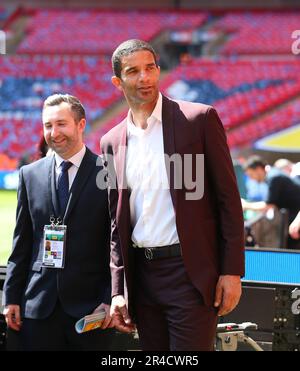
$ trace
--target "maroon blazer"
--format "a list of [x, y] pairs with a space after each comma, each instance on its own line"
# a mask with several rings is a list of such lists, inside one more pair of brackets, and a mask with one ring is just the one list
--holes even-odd
[[[216, 285], [219, 275], [244, 275], [244, 230], [242, 208], [231, 158], [223, 126], [214, 108], [203, 104], [171, 100], [163, 95], [162, 114], [164, 149], [166, 154], [204, 154], [204, 193], [202, 198], [198, 200], [186, 200], [186, 189], [175, 189], [174, 184], [174, 173], [169, 176], [170, 190], [176, 217], [177, 230], [182, 250], [184, 263], [189, 276], [194, 285], [201, 293], [207, 305], [213, 304]], [[106, 160], [106, 164], [111, 182], [116, 178], [117, 188], [109, 187], [109, 196], [112, 232], [111, 245], [112, 295], [124, 294], [124, 272], [126, 281], [125, 290], [128, 294], [129, 310], [131, 309], [133, 274], [134, 270], [131, 243], [132, 228], [130, 222], [129, 191], [126, 187], [125, 161], [126, 157], [127, 129], [126, 119], [109, 131], [101, 140], [101, 150]]]

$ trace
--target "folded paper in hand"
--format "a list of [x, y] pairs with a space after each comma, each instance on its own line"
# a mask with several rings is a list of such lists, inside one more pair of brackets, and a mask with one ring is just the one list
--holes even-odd
[[102, 325], [106, 316], [106, 314], [105, 310], [100, 310], [102, 311], [88, 315], [87, 315], [76, 322], [75, 327], [77, 333], [81, 333], [95, 329], [100, 328], [101, 328]]

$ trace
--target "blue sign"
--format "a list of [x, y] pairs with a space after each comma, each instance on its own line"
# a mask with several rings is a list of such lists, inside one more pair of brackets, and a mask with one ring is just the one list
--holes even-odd
[[289, 284], [292, 285], [300, 285], [300, 250], [285, 250], [281, 249], [275, 250], [257, 248], [259, 249], [246, 249], [246, 273], [243, 281], [267, 283]]
[[0, 189], [4, 189], [11, 190], [17, 189], [19, 180], [19, 171], [17, 170], [13, 171], [0, 171]]

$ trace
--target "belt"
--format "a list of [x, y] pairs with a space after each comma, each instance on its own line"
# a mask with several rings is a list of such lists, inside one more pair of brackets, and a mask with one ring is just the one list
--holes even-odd
[[134, 249], [137, 253], [142, 254], [149, 260], [153, 260], [172, 257], [177, 257], [182, 255], [180, 244], [169, 245], [165, 246], [157, 247], [152, 247], [142, 248], [137, 246], [133, 244]]

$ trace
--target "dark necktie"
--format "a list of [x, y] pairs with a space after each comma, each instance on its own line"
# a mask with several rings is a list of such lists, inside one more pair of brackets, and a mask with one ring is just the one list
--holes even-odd
[[58, 198], [60, 207], [60, 211], [61, 217], [63, 217], [67, 204], [69, 196], [69, 188], [68, 169], [73, 165], [71, 162], [67, 161], [63, 161], [60, 166], [61, 167], [61, 171], [58, 178], [58, 186], [57, 190], [58, 194]]

